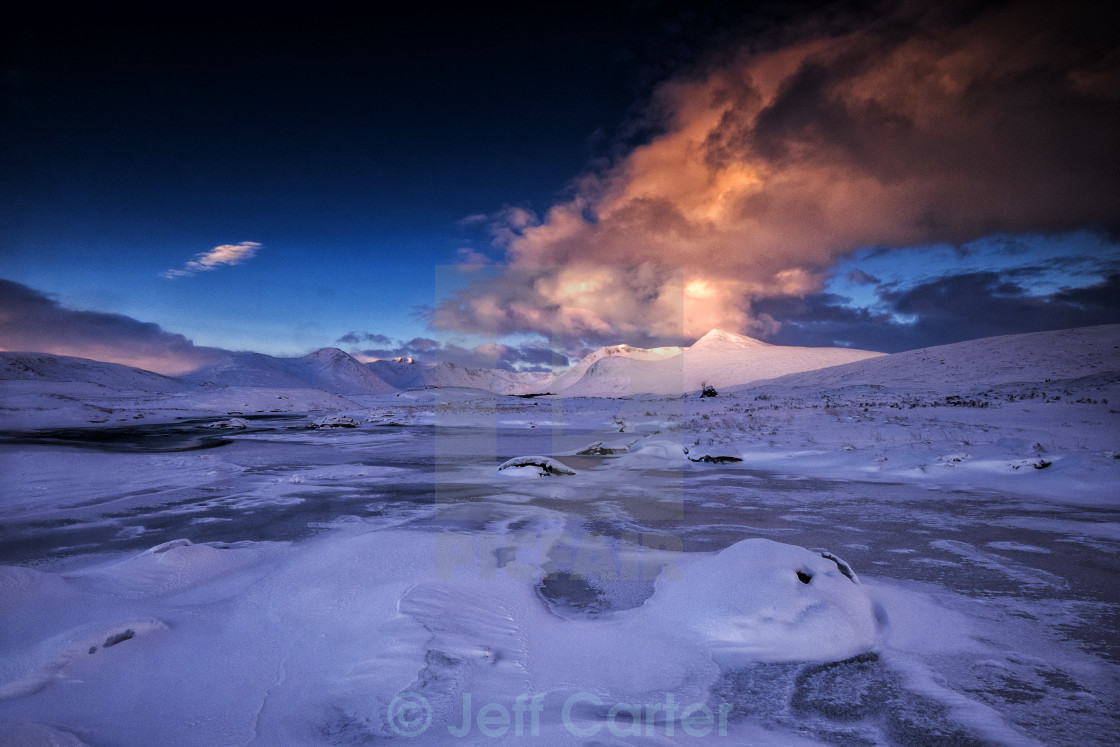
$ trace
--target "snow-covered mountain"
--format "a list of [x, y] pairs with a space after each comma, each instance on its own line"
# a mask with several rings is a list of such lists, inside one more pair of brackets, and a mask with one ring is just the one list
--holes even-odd
[[140, 390], [154, 392], [173, 392], [183, 388], [183, 383], [176, 379], [156, 373], [123, 365], [67, 356], [44, 353], [0, 352], [0, 380], [10, 381], [65, 382], [87, 383], [116, 390]]
[[1091, 327], [991, 337], [908, 351], [846, 364], [827, 369], [793, 374], [760, 383], [750, 389], [803, 389], [823, 392], [845, 387], [872, 386], [879, 388], [913, 391], [966, 392], [1018, 384], [1045, 387], [1046, 383], [1102, 375], [1115, 377], [1120, 369], [1120, 325], [1103, 325]]
[[742, 385], [787, 374], [824, 368], [880, 356], [882, 353], [846, 348], [812, 348], [772, 345], [753, 338], [713, 329], [688, 348], [662, 348], [646, 349], [618, 346], [599, 349], [585, 358], [571, 370], [557, 378], [551, 389], [567, 396], [623, 396], [636, 393], [673, 394], [699, 390], [705, 385], [723, 388]]
[[418, 387], [464, 387], [481, 389], [504, 395], [536, 394], [548, 391], [554, 377], [551, 372], [515, 372], [497, 369], [468, 368], [447, 361], [431, 364], [421, 363], [408, 359], [374, 361], [366, 364], [378, 377], [399, 389]]
[[575, 365], [555, 378], [551, 385], [551, 390], [555, 392], [565, 392], [583, 379], [593, 367], [601, 363], [599, 376], [609, 369], [626, 369], [630, 362], [661, 361], [679, 356], [687, 348], [672, 347], [643, 348], [623, 344], [598, 348], [583, 358]]
[[367, 367], [344, 352], [335, 348], [324, 348], [300, 358], [277, 358], [257, 353], [230, 353], [217, 361], [182, 377], [187, 380], [199, 383], [208, 382], [219, 386], [290, 388], [312, 388], [340, 394], [382, 394], [394, 392], [397, 388], [381, 379]]
[[77, 382], [118, 390], [173, 392], [197, 386], [319, 390], [339, 395], [386, 394], [413, 387], [460, 387], [480, 389], [504, 395], [555, 393], [565, 396], [618, 397], [641, 393], [670, 395], [696, 391], [709, 384], [718, 390], [773, 387], [824, 390], [855, 386], [893, 387], [898, 389], [964, 391], [1006, 384], [1054, 381], [1120, 370], [1120, 325], [994, 337], [888, 355], [858, 349], [781, 346], [714, 329], [691, 346], [646, 349], [624, 345], [601, 347], [560, 375], [462, 367], [451, 362], [423, 363], [402, 359], [364, 364], [337, 348], [325, 348], [300, 358], [278, 358], [256, 353], [231, 353], [186, 376], [174, 378], [122, 365], [43, 353], [0, 352], [0, 381]]

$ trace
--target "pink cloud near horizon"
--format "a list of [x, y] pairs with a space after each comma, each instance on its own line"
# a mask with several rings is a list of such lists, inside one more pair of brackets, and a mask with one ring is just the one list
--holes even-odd
[[143, 322], [124, 315], [68, 308], [38, 291], [16, 282], [0, 279], [0, 351], [41, 352], [123, 364], [168, 375], [177, 375], [196, 369], [216, 359], [224, 350], [198, 346], [182, 335], [166, 331], [156, 324]]

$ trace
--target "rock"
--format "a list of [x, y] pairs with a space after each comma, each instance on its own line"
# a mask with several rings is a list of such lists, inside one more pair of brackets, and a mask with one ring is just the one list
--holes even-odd
[[340, 414], [334, 414], [321, 417], [312, 422], [310, 428], [315, 429], [340, 428], [355, 428], [359, 425], [358, 421], [348, 415]]
[[565, 465], [551, 458], [542, 456], [524, 456], [511, 459], [499, 466], [498, 471], [512, 470], [517, 471], [523, 469], [536, 471], [538, 475], [544, 477], [577, 474]]

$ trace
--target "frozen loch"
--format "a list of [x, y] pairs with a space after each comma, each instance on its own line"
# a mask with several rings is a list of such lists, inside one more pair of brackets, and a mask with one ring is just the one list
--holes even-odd
[[[874, 357], [739, 386], [721, 379], [718, 397], [656, 391], [618, 398], [618, 363], [606, 377], [565, 380], [581, 396], [523, 396], [461, 384], [384, 391], [371, 384], [326, 391], [221, 369], [232, 384], [215, 388], [161, 381], [157, 392], [138, 374], [114, 387], [107, 368], [90, 388], [67, 381], [7, 380], [0, 453], [0, 743], [78, 745], [359, 744], [774, 744], [942, 745], [1107, 744], [1120, 740], [1119, 562], [1116, 328], [1093, 328]], [[673, 351], [642, 357], [629, 349], [589, 362], [635, 358], [643, 380], [658, 380]], [[701, 362], [747, 343], [713, 335]]]

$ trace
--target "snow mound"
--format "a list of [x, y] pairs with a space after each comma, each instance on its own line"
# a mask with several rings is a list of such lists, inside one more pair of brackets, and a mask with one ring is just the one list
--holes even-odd
[[40, 691], [59, 679], [66, 670], [83, 658], [97, 654], [102, 649], [110, 649], [133, 638], [168, 629], [166, 624], [155, 618], [141, 618], [110, 624], [88, 624], [57, 635], [25, 650], [6, 652], [0, 660], [0, 701], [29, 695]]
[[508, 474], [532, 474], [543, 477], [566, 475], [573, 475], [577, 473], [555, 459], [542, 456], [524, 456], [510, 459], [497, 468], [499, 472], [504, 471]]
[[671, 620], [702, 637], [709, 644], [716, 662], [733, 664], [751, 661], [840, 661], [877, 648], [881, 628], [878, 611], [847, 563], [803, 548], [763, 539], [747, 539], [713, 555], [685, 558], [678, 563], [680, 574], [674, 578], [665, 574], [657, 580], [655, 593], [643, 608], [648, 615]]
[[231, 573], [249, 566], [260, 558], [261, 552], [253, 549], [221, 549], [205, 544], [195, 544], [186, 539], [175, 539], [119, 561], [69, 574], [64, 578], [76, 588], [92, 591], [109, 592], [120, 598], [135, 598], [179, 591], [197, 586], [211, 579]]
[[688, 457], [688, 449], [677, 440], [662, 438], [649, 437], [636, 444], [637, 448], [633, 448], [623, 457], [624, 467], [629, 468], [655, 467], [678, 468], [684, 466]]

